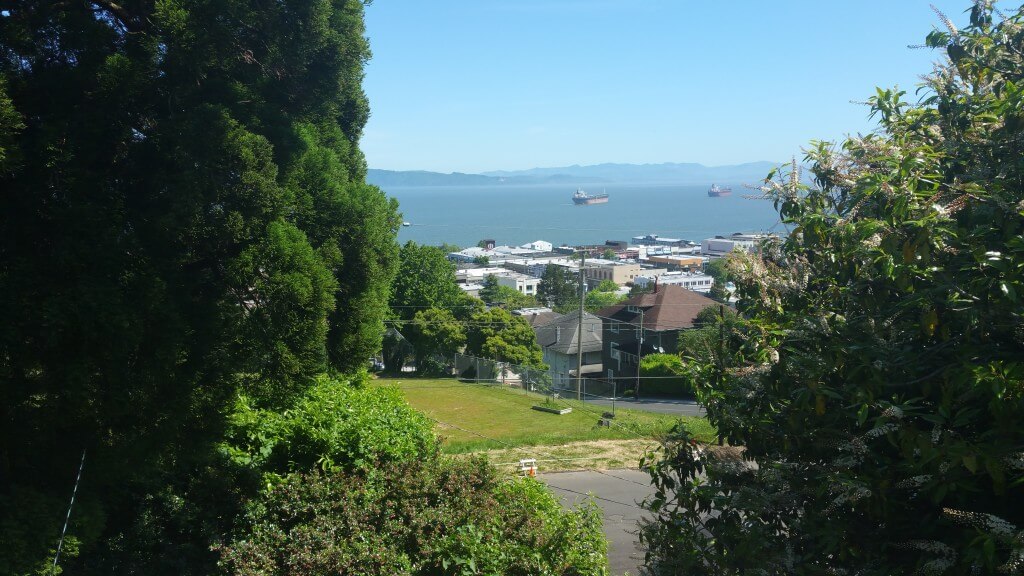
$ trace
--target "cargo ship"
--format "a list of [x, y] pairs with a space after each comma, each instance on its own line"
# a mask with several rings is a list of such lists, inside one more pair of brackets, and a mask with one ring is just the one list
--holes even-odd
[[720, 187], [716, 184], [713, 184], [711, 188], [707, 192], [709, 197], [722, 197], [731, 195], [732, 190], [729, 188]]
[[581, 189], [577, 189], [577, 190], [572, 197], [574, 204], [579, 205], [588, 205], [604, 203], [608, 203], [608, 194], [604, 193], [595, 195], [589, 195]]

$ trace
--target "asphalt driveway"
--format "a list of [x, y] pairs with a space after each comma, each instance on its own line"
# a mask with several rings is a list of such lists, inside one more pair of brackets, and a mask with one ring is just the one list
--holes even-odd
[[593, 494], [595, 501], [603, 511], [605, 536], [610, 540], [608, 556], [611, 575], [620, 576], [627, 571], [634, 576], [638, 574], [643, 561], [643, 553], [638, 546], [636, 535], [638, 522], [645, 514], [638, 503], [654, 492], [646, 473], [635, 470], [610, 470], [601, 472], [589, 471], [539, 474], [538, 478], [547, 484], [562, 500], [564, 505], [568, 506], [584, 500], [588, 492]]
[[[626, 408], [645, 411], [682, 416], [705, 416], [705, 410], [700, 404], [693, 400], [671, 399], [642, 399], [638, 400], [630, 399], [616, 399], [614, 403], [616, 408]], [[585, 403], [606, 407], [610, 410], [613, 400], [600, 398], [588, 398]]]

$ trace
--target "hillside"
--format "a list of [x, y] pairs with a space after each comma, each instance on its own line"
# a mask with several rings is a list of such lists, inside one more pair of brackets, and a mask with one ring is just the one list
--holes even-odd
[[742, 164], [710, 167], [694, 163], [631, 164], [609, 163], [596, 165], [537, 168], [513, 171], [492, 171], [481, 174], [453, 173], [448, 174], [428, 171], [397, 171], [374, 169], [368, 170], [367, 181], [378, 186], [448, 186], [525, 185], [552, 183], [582, 184], [622, 182], [626, 183], [651, 182], [682, 184], [708, 184], [716, 182], [761, 181], [778, 164], [770, 162], [752, 162]]

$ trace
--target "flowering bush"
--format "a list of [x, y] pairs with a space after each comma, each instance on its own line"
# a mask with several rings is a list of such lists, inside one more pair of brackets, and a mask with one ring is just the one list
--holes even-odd
[[870, 105], [881, 122], [882, 133], [848, 139], [840, 147], [817, 142], [807, 155], [815, 185], [806, 187], [795, 172], [767, 179], [764, 191], [791, 230], [787, 238], [764, 245], [759, 253], [733, 257], [730, 265], [747, 319], [741, 348], [723, 347], [729, 358], [715, 358], [698, 371], [697, 394], [707, 401], [709, 419], [734, 444], [742, 447], [742, 460], [693, 444], [682, 429], [646, 462], [659, 490], [648, 504], [657, 518], [642, 531], [650, 574], [702, 573], [719, 574], [991, 574], [1024, 572], [1024, 338], [1024, 77], [1024, 11], [1002, 17], [985, 2], [976, 2], [969, 27], [961, 32], [943, 17], [948, 30], [932, 32], [927, 44], [945, 49], [950, 59], [927, 78], [928, 94], [918, 105], [907, 104], [899, 91], [879, 90]]

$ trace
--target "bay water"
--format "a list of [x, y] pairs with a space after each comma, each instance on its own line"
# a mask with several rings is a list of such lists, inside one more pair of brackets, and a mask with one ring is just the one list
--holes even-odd
[[538, 240], [546, 240], [556, 245], [599, 244], [609, 240], [629, 240], [634, 236], [650, 234], [699, 242], [705, 238], [737, 232], [785, 232], [770, 201], [747, 198], [759, 193], [742, 185], [719, 182], [719, 186], [732, 186], [733, 194], [727, 197], [707, 197], [709, 185], [648, 184], [611, 183], [583, 187], [590, 194], [609, 193], [609, 203], [577, 206], [570, 199], [577, 186], [563, 184], [436, 187], [384, 187], [385, 193], [399, 201], [404, 220], [410, 224], [399, 231], [399, 242], [410, 240], [427, 245], [454, 244], [462, 247], [475, 246], [481, 239], [493, 239], [500, 245], [519, 245]]

